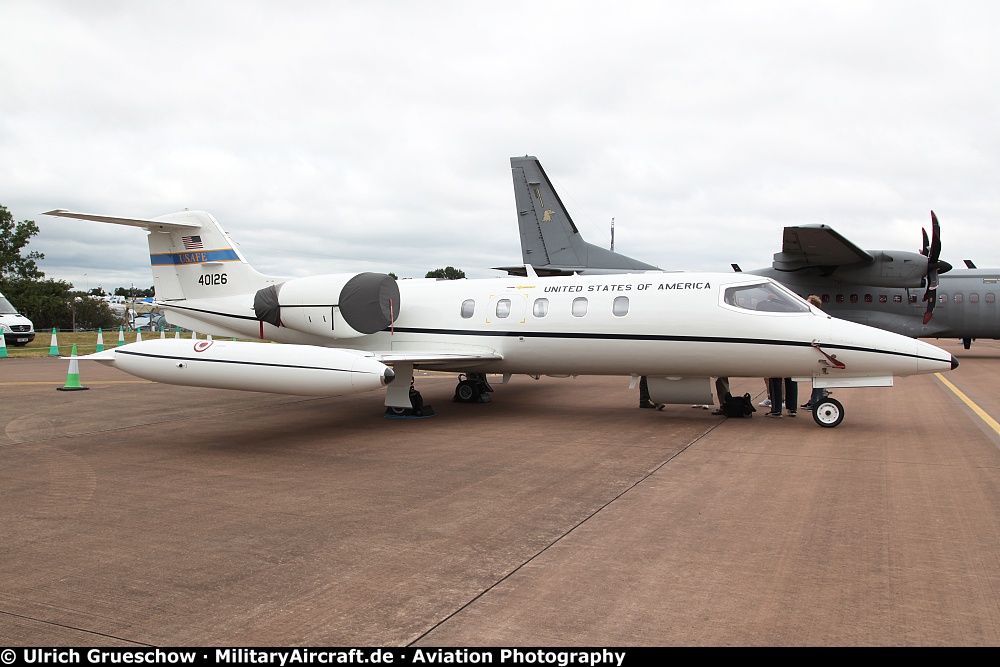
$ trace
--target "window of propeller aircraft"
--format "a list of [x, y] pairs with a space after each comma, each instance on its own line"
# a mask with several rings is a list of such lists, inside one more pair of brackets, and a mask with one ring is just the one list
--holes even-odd
[[938, 300], [939, 304], [944, 304], [948, 302], [948, 295], [943, 293], [938, 296]]
[[829, 303], [830, 299], [830, 298], [829, 294], [822, 294], [821, 299], [822, 303]]
[[850, 303], [855, 304], [853, 303], [858, 303], [859, 298], [857, 294], [851, 294], [850, 297]]
[[836, 303], [840, 304], [844, 303], [844, 295], [842, 294], [837, 294], [835, 298], [836, 302]]
[[625, 296], [619, 296], [614, 299], [612, 310], [614, 316], [619, 317], [623, 317], [628, 314], [629, 308], [629, 298]]
[[547, 315], [549, 306], [549, 300], [545, 298], [536, 298], [533, 304], [532, 313], [534, 317], [539, 318], [545, 317]]
[[992, 293], [987, 293], [985, 296], [985, 303], [991, 304], [995, 302], [995, 295]]
[[902, 296], [898, 294], [897, 294], [893, 296], [893, 302], [896, 303], [902, 303]]
[[888, 302], [888, 296], [884, 294], [880, 294], [879, 297], [879, 302], [880, 304], [884, 304]]
[[461, 317], [467, 319], [472, 318], [474, 314], [475, 310], [475, 301], [472, 299], [468, 299], [463, 302], [461, 308]]
[[979, 294], [977, 293], [970, 293], [969, 298], [970, 303], [979, 303]]
[[571, 310], [573, 317], [583, 317], [587, 314], [588, 308], [588, 299], [585, 297], [578, 297], [573, 300]]
[[870, 294], [865, 294], [864, 297], [864, 302], [867, 303], [872, 303], [873, 301], [873, 296]]
[[917, 303], [917, 296], [914, 294], [910, 294], [909, 297], [909, 304], [913, 304]]
[[963, 294], [957, 292], [954, 296], [954, 302], [957, 303], [962, 303], [964, 299]]
[[725, 304], [748, 310], [755, 310], [775, 312], [791, 312], [806, 313], [811, 312], [807, 304], [800, 300], [793, 298], [790, 294], [771, 284], [759, 284], [731, 287], [726, 289], [724, 295]]

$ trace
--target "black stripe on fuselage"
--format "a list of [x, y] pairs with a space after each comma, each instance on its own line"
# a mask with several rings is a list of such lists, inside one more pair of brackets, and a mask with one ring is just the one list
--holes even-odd
[[342, 368], [334, 368], [272, 363], [197, 357], [182, 357], [158, 354], [153, 354], [120, 349], [116, 349], [114, 354], [119, 354], [173, 361], [189, 361], [250, 366], [295, 369], [329, 371], [349, 373], [359, 373], [374, 374], [368, 371], [361, 371]]
[[[382, 329], [382, 333], [409, 333], [430, 335], [531, 338], [548, 339], [593, 340], [684, 342], [695, 342], [762, 345], [793, 347], [813, 347], [812, 342], [774, 339], [763, 339], [731, 337], [693, 336], [682, 336], [651, 334], [625, 334], [578, 332], [503, 331], [491, 330], [463, 330], [402, 327]], [[856, 351], [950, 363], [942, 359], [903, 352], [818, 342], [819, 348]], [[191, 308], [170, 307], [243, 320], [260, 321], [255, 317], [251, 317]]]
[[[508, 337], [571, 339], [634, 341], [695, 342], [784, 346], [789, 347], [813, 347], [812, 342], [789, 340], [728, 337], [664, 335], [650, 334], [617, 334], [607, 333], [561, 332], [475, 331], [411, 328], [396, 327], [393, 331], [434, 335], [458, 335]], [[819, 342], [818, 346], [825, 349], [834, 349], [856, 351], [938, 361], [944, 361], [937, 358], [902, 352]], [[382, 331], [388, 333], [389, 328]]]

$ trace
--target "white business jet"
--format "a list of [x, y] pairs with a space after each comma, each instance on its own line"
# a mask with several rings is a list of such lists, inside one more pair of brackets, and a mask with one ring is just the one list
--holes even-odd
[[[455, 395], [470, 402], [487, 389], [485, 373], [567, 376], [589, 375], [647, 376], [652, 401], [659, 403], [711, 403], [711, 376], [792, 377], [819, 387], [891, 386], [893, 377], [944, 371], [957, 367], [955, 357], [923, 341], [829, 317], [769, 278], [744, 274], [650, 272], [615, 275], [537, 276], [528, 265], [525, 277], [447, 281], [430, 279], [396, 281], [383, 273], [347, 273], [288, 279], [262, 275], [252, 268], [212, 216], [204, 212], [186, 211], [151, 219], [122, 218], [54, 210], [49, 215], [138, 227], [147, 230], [157, 305], [172, 324], [216, 336], [268, 339], [278, 344], [211, 340], [151, 339], [80, 358], [103, 361], [135, 376], [171, 384], [307, 395], [342, 395], [386, 388], [386, 412], [420, 416], [422, 403], [412, 384], [415, 367], [466, 374]], [[843, 418], [843, 406], [832, 400], [814, 413], [820, 426], [836, 426]]]

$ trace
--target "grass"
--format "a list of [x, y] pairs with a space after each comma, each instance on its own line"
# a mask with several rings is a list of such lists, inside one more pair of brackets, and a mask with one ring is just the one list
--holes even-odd
[[[51, 335], [51, 331], [36, 331], [35, 340], [24, 347], [7, 346], [7, 357], [12, 358], [42, 358], [50, 356], [67, 356], [71, 354], [73, 344], [77, 345], [77, 353], [81, 355], [90, 354], [96, 351], [98, 333], [94, 331], [80, 331], [76, 332], [64, 331], [57, 332], [57, 339], [58, 355], [50, 355]], [[109, 349], [118, 345], [119, 330], [103, 331], [104, 348]], [[136, 342], [136, 331], [124, 331], [124, 344]], [[159, 338], [161, 334], [155, 333], [143, 332], [143, 339]], [[182, 333], [181, 338], [190, 338], [191, 333]], [[174, 332], [169, 332], [165, 335], [169, 338], [174, 338]], [[205, 335], [199, 335], [199, 339], [204, 339]]]

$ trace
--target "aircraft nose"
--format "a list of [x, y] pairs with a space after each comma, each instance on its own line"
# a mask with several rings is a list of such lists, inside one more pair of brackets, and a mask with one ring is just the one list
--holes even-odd
[[959, 366], [959, 362], [957, 358], [953, 355], [951, 355], [951, 370], [955, 369]]

